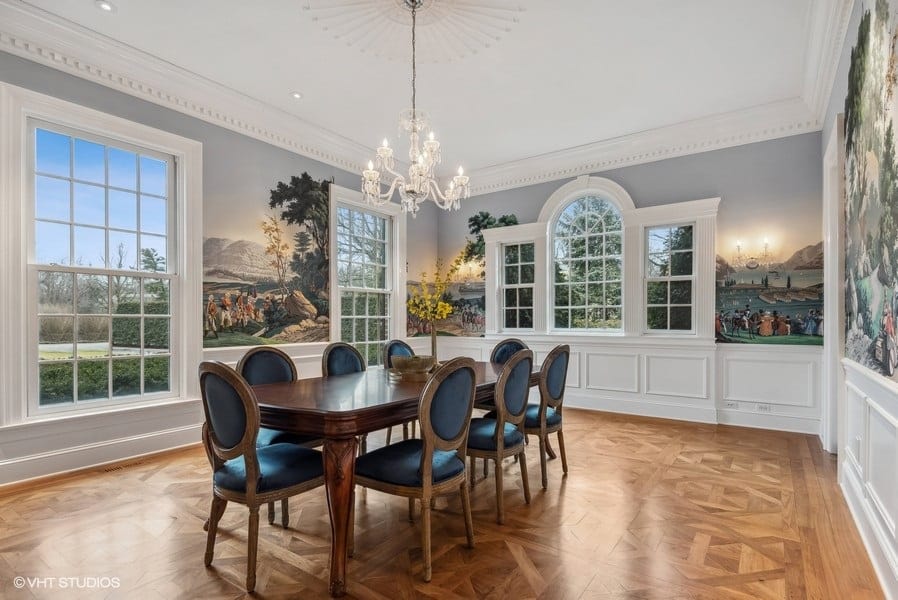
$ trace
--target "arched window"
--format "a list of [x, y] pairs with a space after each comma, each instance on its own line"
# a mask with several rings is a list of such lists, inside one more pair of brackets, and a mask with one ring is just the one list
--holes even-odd
[[614, 203], [598, 195], [588, 194], [571, 199], [559, 212], [552, 229], [553, 315], [553, 329], [622, 330], [623, 297], [623, 220], [620, 212]]

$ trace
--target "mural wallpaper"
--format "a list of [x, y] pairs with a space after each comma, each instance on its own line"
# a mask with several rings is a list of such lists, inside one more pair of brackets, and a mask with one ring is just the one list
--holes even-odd
[[846, 357], [894, 379], [898, 358], [895, 317], [898, 306], [898, 173], [894, 124], [898, 103], [895, 95], [898, 30], [896, 26], [896, 3], [885, 0], [866, 0], [855, 47], [851, 51], [848, 92], [845, 102], [846, 274]]
[[[503, 215], [497, 218], [484, 210], [468, 218], [468, 229], [473, 238], [467, 238], [465, 246], [449, 267], [452, 272], [452, 280], [442, 299], [454, 308], [448, 318], [436, 322], [437, 334], [443, 336], [483, 337], [485, 330], [485, 245], [482, 233], [484, 229], [519, 224], [516, 215]], [[431, 324], [416, 317], [409, 313], [407, 327], [409, 337], [430, 335]], [[410, 289], [420, 287], [420, 281], [409, 280], [407, 285]], [[428, 277], [421, 277], [426, 281]]]
[[778, 197], [756, 198], [750, 203], [722, 205], [718, 218], [715, 333], [717, 341], [731, 343], [822, 345], [824, 332], [823, 311], [823, 257], [821, 197], [791, 197], [787, 207]]
[[[329, 267], [328, 244], [329, 182], [315, 180], [306, 172], [299, 176], [291, 176], [288, 183], [279, 181], [269, 194], [268, 212], [257, 199], [247, 199], [248, 206], [220, 206], [215, 219], [206, 218], [206, 234], [203, 245], [203, 290], [204, 348], [216, 347], [327, 341], [329, 337]], [[236, 233], [238, 237], [219, 232], [226, 229]]]

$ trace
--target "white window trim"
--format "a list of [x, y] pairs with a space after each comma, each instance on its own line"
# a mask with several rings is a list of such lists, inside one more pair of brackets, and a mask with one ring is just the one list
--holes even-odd
[[[534, 294], [532, 297], [533, 304], [532, 309], [532, 320], [539, 311], [535, 296], [537, 263], [536, 246], [534, 243], [534, 280], [531, 284], [506, 284], [504, 281], [504, 269], [505, 265], [504, 252], [504, 248], [508, 245], [516, 245], [520, 247], [521, 244], [533, 243], [529, 241], [522, 242], [504, 242], [499, 245], [499, 263], [500, 267], [498, 271], [498, 291], [497, 300], [499, 304], [497, 308], [499, 315], [499, 324], [503, 332], [514, 333], [525, 333], [534, 331], [534, 327], [526, 328], [511, 328], [503, 326], [506, 307], [505, 305], [504, 292], [505, 289], [514, 289], [531, 288]], [[523, 264], [519, 262], [518, 265]]]
[[339, 205], [379, 215], [392, 224], [390, 232], [390, 252], [388, 268], [388, 279], [390, 283], [390, 292], [389, 339], [406, 338], [406, 311], [407, 279], [405, 270], [406, 258], [405, 254], [406, 244], [407, 217], [398, 204], [391, 202], [376, 206], [366, 203], [361, 192], [331, 183], [329, 197], [329, 252], [331, 258], [329, 262], [330, 294], [330, 338], [332, 342], [340, 340], [341, 296], [337, 276], [337, 225], [336, 212]]
[[[642, 315], [643, 335], [651, 336], [660, 335], [687, 335], [694, 336], [696, 332], [696, 300], [695, 293], [697, 276], [696, 271], [696, 253], [694, 238], [692, 250], [693, 256], [692, 275], [680, 276], [669, 275], [661, 277], [649, 277], [647, 272], [648, 244], [648, 230], [658, 227], [691, 225], [695, 236], [696, 224], [692, 219], [687, 221], [656, 225], [642, 225], [643, 252], [642, 257], [642, 297], [644, 309]], [[669, 329], [661, 330], [653, 330], [648, 328], [648, 299], [647, 288], [650, 280], [667, 282], [688, 281], [692, 282], [691, 318], [692, 327], [688, 330], [673, 330]], [[672, 305], [668, 302], [665, 306], [669, 309]]]
[[173, 266], [180, 284], [180, 294], [173, 285], [171, 312], [172, 370], [176, 377], [172, 382], [173, 393], [155, 401], [149, 397], [128, 403], [139, 408], [197, 398], [199, 394], [195, 368], [202, 359], [202, 324], [198, 309], [202, 278], [202, 143], [15, 86], [0, 83], [0, 170], [5, 174], [0, 180], [0, 221], [4, 226], [5, 251], [0, 259], [0, 280], [5, 282], [0, 288], [0, 318], [4, 323], [0, 336], [0, 342], [6, 351], [0, 365], [0, 426], [102, 413], [122, 409], [122, 403], [114, 400], [98, 402], [96, 407], [82, 408], [65, 412], [49, 411], [45, 414], [29, 414], [28, 402], [32, 352], [28, 345], [32, 326], [21, 314], [26, 307], [37, 302], [36, 292], [28, 287], [28, 229], [32, 226], [28, 219], [32, 213], [28, 167], [28, 122], [32, 119], [51, 123], [124, 142], [174, 156], [177, 170], [176, 191], [176, 226], [172, 233], [178, 246]]
[[[716, 218], [720, 197], [637, 209], [626, 190], [611, 180], [595, 176], [581, 176], [557, 189], [545, 203], [536, 222], [484, 230], [486, 274], [486, 337], [506, 332], [518, 332], [536, 336], [561, 337], [646, 338], [714, 342], [714, 316], [716, 252]], [[555, 329], [551, 326], [554, 314], [552, 235], [556, 219], [569, 202], [586, 195], [594, 195], [610, 201], [619, 209], [623, 223], [622, 232], [622, 297], [623, 330]], [[646, 255], [645, 230], [651, 226], [693, 224], [694, 268], [693, 317], [694, 330], [690, 332], [670, 331], [646, 331], [645, 265]], [[534, 242], [536, 267], [534, 305], [545, 309], [534, 311], [534, 327], [532, 331], [516, 330], [503, 330], [501, 318], [500, 280], [501, 250], [503, 244]]]

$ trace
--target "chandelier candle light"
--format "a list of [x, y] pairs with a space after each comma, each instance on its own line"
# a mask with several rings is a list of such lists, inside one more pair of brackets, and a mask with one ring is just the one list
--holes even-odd
[[[417, 10], [424, 0], [405, 0], [405, 5], [412, 13], [412, 108], [400, 113], [400, 128], [409, 134], [409, 162], [408, 177], [394, 170], [395, 160], [387, 139], [383, 139], [383, 145], [376, 150], [376, 157], [362, 173], [362, 189], [367, 204], [378, 206], [388, 203], [397, 190], [402, 210], [415, 216], [421, 203], [429, 199], [444, 210], [458, 209], [462, 198], [470, 197], [469, 178], [460, 167], [445, 190], [441, 190], [434, 172], [441, 161], [440, 142], [436, 140], [427, 115], [416, 108], [416, 20]], [[382, 181], [388, 177], [393, 178], [386, 192], [381, 193]], [[422, 143], [421, 136], [424, 131], [430, 131]]]

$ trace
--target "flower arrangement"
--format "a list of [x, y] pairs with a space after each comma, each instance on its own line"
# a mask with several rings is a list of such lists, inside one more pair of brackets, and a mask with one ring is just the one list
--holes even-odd
[[427, 272], [422, 272], [420, 281], [417, 285], [409, 286], [409, 297], [407, 301], [407, 307], [408, 313], [428, 323], [430, 327], [432, 350], [432, 354], [436, 359], [436, 331], [435, 322], [447, 318], [453, 311], [453, 305], [443, 300], [445, 294], [461, 264], [461, 256], [451, 264], [444, 274], [442, 260], [437, 261], [432, 280], [429, 280]]

